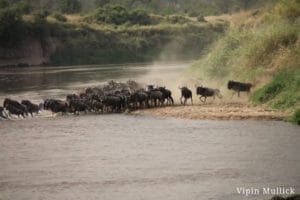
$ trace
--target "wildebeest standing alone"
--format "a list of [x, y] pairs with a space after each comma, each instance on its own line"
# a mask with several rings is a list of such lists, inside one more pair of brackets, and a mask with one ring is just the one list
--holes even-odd
[[[179, 88], [181, 91], [181, 95], [180, 100], [181, 104], [184, 104], [184, 106], [189, 98], [191, 99], [191, 104], [193, 104], [192, 95], [192, 91], [186, 87], [185, 87], [180, 88], [179, 86]], [[182, 102], [182, 98], [184, 98], [184, 102]]]
[[243, 83], [235, 81], [229, 80], [231, 81], [228, 81], [227, 87], [229, 90], [233, 90], [238, 93], [238, 97], [240, 97], [240, 92], [247, 92], [249, 95], [250, 90], [253, 85], [250, 83]]
[[213, 97], [214, 100], [216, 95], [217, 97], [222, 98], [222, 94], [221, 96], [220, 91], [219, 89], [214, 89], [206, 87], [205, 87], [200, 86], [196, 88], [196, 92], [198, 96], [199, 95], [201, 96], [199, 97], [200, 101], [205, 102], [206, 102], [207, 97]]

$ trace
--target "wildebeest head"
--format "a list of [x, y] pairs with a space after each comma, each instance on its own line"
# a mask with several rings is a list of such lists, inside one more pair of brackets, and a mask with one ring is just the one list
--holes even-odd
[[3, 107], [5, 108], [9, 105], [12, 100], [8, 98], [5, 98], [4, 102], [3, 103]]
[[147, 85], [148, 92], [149, 91], [154, 90], [154, 85]]

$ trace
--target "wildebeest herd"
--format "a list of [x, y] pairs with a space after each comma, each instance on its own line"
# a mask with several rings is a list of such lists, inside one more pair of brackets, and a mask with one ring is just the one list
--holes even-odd
[[[3, 103], [3, 107], [0, 106], [0, 118], [7, 119], [11, 118], [11, 115], [15, 115], [24, 118], [30, 114], [33, 118], [33, 114], [37, 114], [42, 110], [47, 110], [53, 113], [64, 113], [62, 114], [70, 113], [77, 114], [90, 112], [101, 113], [119, 113], [124, 112], [127, 110], [134, 110], [144, 108], [156, 107], [166, 105], [174, 105], [174, 100], [172, 96], [172, 92], [168, 89], [164, 87], [156, 87], [153, 85], [149, 85], [145, 88], [138, 83], [130, 80], [125, 83], [121, 83], [113, 81], [108, 82], [108, 84], [97, 87], [90, 87], [86, 89], [78, 94], [67, 94], [64, 100], [58, 99], [45, 99], [41, 104], [35, 104], [28, 100], [23, 100], [19, 102], [6, 97]], [[200, 86], [196, 86], [196, 94], [199, 95], [200, 101], [206, 102], [207, 97], [211, 97], [214, 99], [215, 97], [222, 98], [222, 96], [219, 89], [214, 89]], [[245, 92], [249, 93], [252, 86], [252, 84], [239, 82], [230, 80], [227, 85], [228, 90], [232, 90], [240, 96], [240, 92]], [[192, 95], [192, 91], [186, 87], [179, 87], [181, 94], [180, 100], [181, 104], [185, 105], [190, 98], [191, 104], [193, 104]]]

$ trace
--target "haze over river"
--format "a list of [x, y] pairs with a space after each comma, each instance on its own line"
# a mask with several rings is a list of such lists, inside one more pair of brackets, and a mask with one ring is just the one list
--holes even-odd
[[[247, 199], [268, 199], [273, 195], [262, 195], [262, 187], [292, 187], [300, 194], [300, 127], [288, 123], [276, 121], [229, 121], [189, 120], [143, 116], [136, 116], [128, 114], [89, 114], [77, 116], [42, 116], [24, 119], [0, 121], [0, 199], [24, 199], [28, 200], [43, 199], [77, 199], [138, 200], [142, 199], [151, 200], [155, 199], [168, 200], [178, 199], [193, 200], [220, 199], [224, 200]], [[67, 93], [92, 85], [96, 85], [112, 79], [121, 80], [134, 79], [144, 81], [153, 81], [168, 85], [176, 81], [188, 63], [175, 64], [94, 66], [82, 67], [4, 69], [0, 69], [0, 102], [6, 96], [19, 99], [26, 98], [38, 102], [46, 97], [61, 98]], [[260, 189], [260, 194], [246, 197], [237, 192], [236, 187], [255, 188]]]

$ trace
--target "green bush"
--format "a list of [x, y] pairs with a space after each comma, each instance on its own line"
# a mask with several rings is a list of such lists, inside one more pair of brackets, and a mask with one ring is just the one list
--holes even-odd
[[40, 12], [36, 12], [33, 14], [34, 18], [34, 22], [33, 24], [29, 24], [31, 25], [30, 30], [31, 31], [30, 34], [39, 39], [42, 41], [47, 38], [48, 35], [49, 37], [49, 27], [46, 18], [49, 14], [49, 12], [47, 11], [38, 11]]
[[97, 7], [101, 7], [104, 6], [109, 3], [110, 0], [95, 0], [94, 3]]
[[300, 1], [298, 0], [279, 0], [275, 8], [275, 10], [279, 15], [293, 19], [295, 19], [300, 16]]
[[167, 16], [167, 21], [170, 23], [174, 23], [183, 24], [189, 22], [190, 20], [185, 17], [181, 15], [171, 15]]
[[292, 70], [284, 70], [275, 75], [272, 81], [261, 88], [255, 91], [251, 98], [254, 102], [259, 103], [268, 103], [271, 107], [279, 109], [284, 109], [294, 107], [300, 105], [300, 69], [296, 69]]
[[150, 17], [146, 11], [142, 10], [134, 10], [129, 13], [129, 22], [132, 24], [147, 25], [151, 23], [151, 21]]
[[26, 33], [24, 22], [23, 24], [22, 17], [22, 13], [15, 9], [9, 8], [5, 9], [0, 10], [0, 45], [4, 47], [10, 47], [18, 45], [24, 37], [25, 31]]
[[61, 12], [64, 13], [70, 14], [75, 13], [77, 13], [81, 11], [82, 7], [81, 2], [78, 0], [60, 0], [59, 3], [59, 7]]
[[58, 21], [62, 22], [66, 22], [67, 20], [67, 18], [63, 15], [60, 13], [53, 13], [53, 17]]
[[206, 22], [206, 21], [203, 15], [199, 15], [198, 17], [197, 15], [197, 21], [200, 22]]
[[129, 15], [128, 11], [123, 7], [118, 5], [107, 5], [103, 8], [98, 8], [94, 17], [97, 21], [104, 22], [106, 23], [120, 25], [125, 23], [128, 21]]
[[125, 8], [121, 6], [117, 5], [112, 5], [108, 4], [102, 8], [98, 8], [92, 18], [99, 22], [103, 22], [108, 24], [112, 24], [121, 25], [126, 23], [143, 25], [147, 25], [151, 23], [151, 20], [149, 15], [143, 10], [134, 10], [130, 12]]
[[9, 2], [6, 0], [0, 0], [0, 9], [3, 9], [8, 7], [9, 6]]
[[11, 8], [15, 9], [18, 12], [24, 14], [29, 14], [32, 10], [32, 8], [28, 2], [23, 1], [19, 1], [19, 2], [12, 5]]
[[290, 121], [299, 125], [300, 125], [300, 108], [299, 108], [295, 110], [293, 114], [290, 118], [289, 121]]

